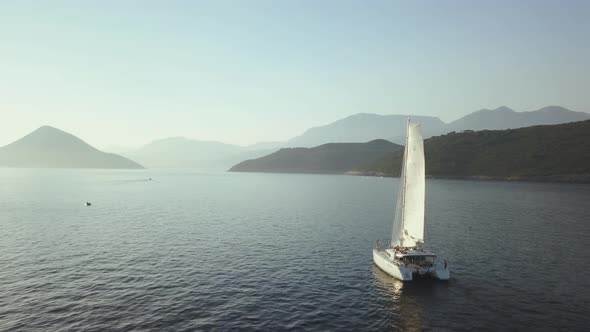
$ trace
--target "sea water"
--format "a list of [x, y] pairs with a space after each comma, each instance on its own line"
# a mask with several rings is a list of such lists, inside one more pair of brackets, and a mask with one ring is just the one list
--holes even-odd
[[399, 179], [327, 175], [256, 174], [175, 170], [143, 170], [137, 171], [0, 169], [0, 331], [91, 331], [306, 330], [317, 331], [340, 330], [525, 330], [534, 329], [585, 330], [589, 324], [590, 284], [590, 186], [567, 184], [426, 180], [426, 247], [450, 263], [451, 280], [401, 283], [373, 266], [371, 250], [377, 238], [387, 243], [391, 230]]

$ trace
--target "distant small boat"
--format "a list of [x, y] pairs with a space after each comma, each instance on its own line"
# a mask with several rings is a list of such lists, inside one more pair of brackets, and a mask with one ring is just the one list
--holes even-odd
[[90, 206], [93, 205], [89, 202], [86, 202], [85, 204], [86, 206]]
[[446, 260], [444, 262], [437, 261], [437, 256], [423, 248], [424, 240], [425, 185], [425, 164], [423, 140], [419, 124], [411, 123], [408, 118], [406, 141], [400, 179], [400, 186], [390, 245], [382, 251], [379, 239], [373, 251], [373, 259], [375, 264], [386, 273], [402, 281], [410, 281], [419, 276], [429, 276], [441, 280], [449, 280], [450, 274]]

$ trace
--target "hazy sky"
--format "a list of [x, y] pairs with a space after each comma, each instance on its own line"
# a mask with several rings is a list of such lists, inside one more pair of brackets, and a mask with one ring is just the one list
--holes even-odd
[[157, 138], [183, 136], [241, 144], [287, 139], [310, 127], [324, 124], [358, 112], [432, 115], [448, 122], [475, 110], [506, 105], [517, 110], [531, 110], [555, 104], [579, 111], [590, 111], [590, 1], [318, 1], [243, 0], [227, 1], [42, 1], [0, 0], [0, 145], [4, 145], [47, 123], [72, 133], [98, 147], [140, 145]]

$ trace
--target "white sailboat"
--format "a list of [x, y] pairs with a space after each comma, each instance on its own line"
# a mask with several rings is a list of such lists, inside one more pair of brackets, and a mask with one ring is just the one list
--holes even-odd
[[378, 267], [390, 275], [402, 281], [410, 281], [419, 276], [430, 276], [440, 280], [447, 280], [451, 277], [446, 261], [442, 262], [438, 261], [436, 255], [424, 249], [425, 175], [425, 163], [423, 141], [420, 124], [412, 123], [408, 118], [406, 141], [400, 179], [400, 186], [392, 233], [391, 242], [388, 248], [382, 250], [378, 240], [373, 251], [373, 260]]

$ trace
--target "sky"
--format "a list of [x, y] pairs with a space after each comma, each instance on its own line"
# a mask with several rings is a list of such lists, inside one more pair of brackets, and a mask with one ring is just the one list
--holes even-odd
[[506, 105], [518, 111], [528, 111], [555, 104], [577, 111], [590, 112], [590, 1], [435, 1], [330, 1], [304, 0], [130, 1], [50, 1], [0, 0], [0, 145], [5, 145], [46, 124], [73, 133], [98, 148], [140, 146], [155, 139], [177, 136], [245, 145], [263, 141], [283, 141], [314, 127], [357, 113], [432, 115], [448, 122], [479, 109]]

